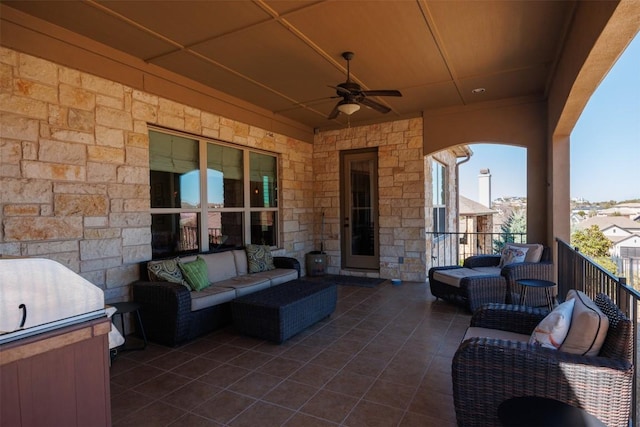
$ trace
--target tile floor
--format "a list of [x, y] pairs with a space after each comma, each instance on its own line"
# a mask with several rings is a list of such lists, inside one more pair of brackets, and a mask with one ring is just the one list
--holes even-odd
[[171, 348], [150, 344], [146, 350], [120, 353], [111, 366], [112, 421], [114, 426], [427, 426], [447, 427], [455, 425], [450, 372], [451, 360], [471, 317], [461, 309], [433, 298], [425, 283], [407, 282], [393, 287], [388, 280], [374, 289], [339, 285], [337, 309], [331, 316], [280, 345], [240, 335], [230, 326], [177, 348]]

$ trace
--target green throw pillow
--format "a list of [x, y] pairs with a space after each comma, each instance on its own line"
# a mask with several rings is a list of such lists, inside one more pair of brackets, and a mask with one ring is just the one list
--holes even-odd
[[247, 245], [245, 249], [247, 256], [247, 258], [249, 273], [254, 273], [271, 270], [275, 269], [272, 254], [269, 246], [261, 245]]
[[195, 261], [184, 263], [179, 263], [179, 267], [182, 273], [192, 290], [199, 291], [209, 286], [208, 274], [206, 262], [198, 255]]

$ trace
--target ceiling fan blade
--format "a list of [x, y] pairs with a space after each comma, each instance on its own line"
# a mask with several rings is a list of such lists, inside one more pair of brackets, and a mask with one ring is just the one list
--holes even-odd
[[360, 92], [366, 96], [390, 96], [401, 97], [402, 95], [400, 91], [396, 90], [365, 90]]
[[363, 98], [358, 100], [359, 103], [366, 106], [378, 111], [382, 113], [387, 113], [392, 110], [391, 109], [381, 104], [366, 98], [367, 97], [363, 97]]
[[336, 118], [338, 115], [339, 113], [338, 106], [341, 104], [337, 103], [334, 108], [331, 112], [327, 118], [327, 119], [331, 120]]

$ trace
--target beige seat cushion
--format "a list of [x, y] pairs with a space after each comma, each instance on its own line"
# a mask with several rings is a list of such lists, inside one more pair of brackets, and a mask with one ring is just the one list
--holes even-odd
[[608, 318], [587, 295], [580, 291], [570, 290], [567, 295], [566, 300], [575, 299], [570, 329], [564, 341], [559, 350], [565, 352], [590, 356], [597, 356], [599, 353], [608, 332], [609, 322]]
[[236, 298], [236, 290], [231, 288], [223, 287], [215, 285], [212, 285], [200, 291], [191, 291], [191, 311], [194, 311], [218, 305], [232, 300]]
[[468, 327], [463, 340], [463, 341], [474, 337], [485, 338], [497, 339], [521, 342], [528, 343], [530, 336], [525, 334], [520, 334], [512, 332], [495, 329], [486, 328], [478, 327]]
[[466, 268], [456, 268], [452, 269], [438, 270], [434, 272], [433, 277], [434, 279], [446, 284], [456, 287], [460, 287], [460, 282], [463, 278], [467, 277], [478, 276], [486, 276], [487, 274], [474, 269]]
[[489, 275], [500, 276], [501, 272], [501, 268], [500, 268], [496, 266], [491, 266], [487, 267], [474, 267], [473, 270], [484, 275]]
[[277, 269], [256, 273], [251, 273], [251, 276], [255, 276], [257, 278], [268, 279], [271, 286], [275, 286], [294, 280], [298, 278], [298, 273], [296, 269], [275, 268]]

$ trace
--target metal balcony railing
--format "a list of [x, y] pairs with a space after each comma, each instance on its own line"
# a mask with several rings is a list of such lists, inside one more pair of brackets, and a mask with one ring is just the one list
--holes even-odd
[[630, 426], [638, 426], [640, 421], [640, 408], [638, 404], [638, 398], [640, 394], [640, 384], [638, 371], [639, 349], [639, 340], [638, 328], [640, 305], [640, 292], [627, 284], [625, 277], [616, 277], [589, 258], [579, 252], [578, 248], [574, 248], [557, 238], [557, 249], [558, 295], [565, 295], [571, 289], [576, 289], [584, 292], [593, 299], [599, 293], [606, 293], [631, 320], [634, 326], [633, 331], [634, 342], [633, 357], [634, 373], [633, 398], [631, 420]]
[[498, 232], [494, 233], [486, 232], [475, 233], [471, 232], [446, 232], [442, 233], [432, 232], [427, 232], [427, 262], [431, 266], [461, 265], [465, 258], [474, 255], [495, 254], [499, 253], [506, 242], [517, 243], [526, 243], [526, 233], [506, 233]]

